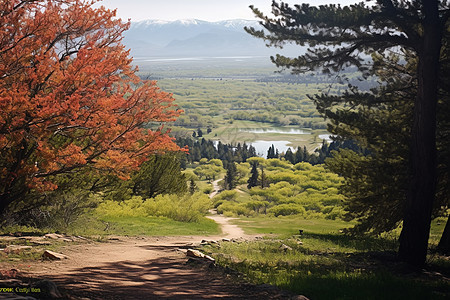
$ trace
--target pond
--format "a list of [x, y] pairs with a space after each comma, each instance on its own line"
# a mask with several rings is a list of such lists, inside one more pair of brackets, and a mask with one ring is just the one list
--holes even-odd
[[285, 127], [273, 127], [269, 128], [243, 128], [238, 131], [245, 132], [254, 133], [258, 134], [263, 133], [272, 133], [293, 134], [310, 134], [312, 133], [310, 129], [300, 129]]
[[322, 135], [318, 135], [319, 139], [321, 140], [325, 140], [329, 143], [333, 142], [332, 137], [332, 135], [326, 134], [320, 134]]
[[268, 150], [272, 145], [280, 152], [278, 153], [286, 152], [288, 148], [293, 148], [287, 145], [291, 144], [291, 142], [289, 141], [266, 141], [258, 140], [251, 143], [250, 144], [254, 147], [255, 147], [257, 155], [261, 157], [266, 157], [267, 155]]
[[[245, 135], [245, 137], [240, 137], [239, 141], [246, 141], [246, 144], [255, 147], [257, 155], [261, 157], [266, 157], [269, 148], [273, 145], [280, 154], [286, 152], [289, 147], [294, 153], [298, 148], [292, 144], [298, 144], [298, 141], [312, 141], [317, 142], [317, 146], [320, 147], [322, 140], [326, 140], [328, 143], [332, 143], [331, 134], [322, 134], [317, 136], [317, 139], [310, 136], [315, 132], [311, 129], [307, 128], [284, 127], [280, 126], [275, 127], [252, 127], [250, 126], [246, 128], [239, 128], [237, 133], [251, 133], [252, 136]], [[301, 135], [307, 135], [310, 137], [298, 137]], [[280, 140], [276, 140], [277, 136]], [[276, 135], [279, 134], [279, 137]]]

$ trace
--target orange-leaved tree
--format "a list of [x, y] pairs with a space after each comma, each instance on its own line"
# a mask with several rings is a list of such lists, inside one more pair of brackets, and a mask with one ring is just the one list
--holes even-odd
[[121, 43], [123, 33], [130, 25], [115, 18], [115, 11], [92, 6], [99, 1], [71, 0], [0, 0], [0, 215], [12, 203], [23, 198], [30, 190], [43, 191], [56, 189], [53, 179], [57, 174], [70, 173], [90, 165], [93, 170], [113, 172], [120, 177], [125, 178], [153, 153], [161, 151], [176, 151], [180, 150], [160, 125], [156, 130], [145, 129], [143, 125], [149, 122], [172, 122], [181, 112], [175, 108], [171, 94], [159, 90], [153, 81], [144, 82], [139, 79], [129, 57], [129, 53]]

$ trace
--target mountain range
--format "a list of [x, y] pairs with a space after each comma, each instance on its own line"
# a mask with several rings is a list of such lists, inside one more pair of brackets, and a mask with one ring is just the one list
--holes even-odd
[[[131, 56], [136, 57], [185, 57], [189, 56], [202, 57], [227, 56], [266, 56], [281, 52], [280, 49], [267, 48], [263, 40], [255, 38], [244, 31], [244, 26], [259, 28], [261, 27], [257, 21], [245, 20], [240, 19], [211, 22], [193, 19], [186, 20], [168, 21], [154, 20], [148, 20], [137, 22], [132, 22], [129, 30], [124, 33], [124, 44], [131, 49]], [[291, 49], [294, 47], [289, 45], [283, 51], [287, 54], [299, 54], [299, 48]]]

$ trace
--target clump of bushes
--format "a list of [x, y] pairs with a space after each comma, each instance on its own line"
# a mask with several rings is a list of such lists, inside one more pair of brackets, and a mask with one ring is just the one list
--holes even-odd
[[211, 201], [209, 197], [201, 192], [197, 192], [192, 195], [188, 194], [182, 196], [169, 194], [159, 195], [153, 198], [143, 200], [141, 196], [133, 196], [131, 199], [119, 202], [110, 200], [103, 201], [96, 209], [96, 213], [101, 216], [130, 217], [160, 216], [183, 222], [198, 222], [207, 212], [211, 205]]
[[[256, 163], [260, 166], [258, 170], [264, 169], [265, 180], [267, 184], [261, 188], [260, 184], [249, 189], [247, 195], [238, 195], [236, 191], [225, 191], [214, 197], [214, 205], [220, 213], [228, 215], [242, 215], [249, 216], [258, 215], [280, 216], [297, 215], [307, 218], [341, 219], [345, 213], [342, 204], [345, 198], [338, 192], [343, 180], [339, 176], [325, 169], [323, 165], [314, 165], [304, 162], [293, 165], [287, 161], [276, 159], [264, 159], [259, 157], [247, 159]], [[258, 180], [262, 181], [260, 173]]]

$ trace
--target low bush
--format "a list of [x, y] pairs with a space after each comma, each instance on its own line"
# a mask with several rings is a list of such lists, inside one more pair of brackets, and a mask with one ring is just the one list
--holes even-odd
[[96, 209], [96, 213], [102, 216], [129, 217], [162, 216], [174, 220], [184, 222], [198, 222], [208, 211], [211, 206], [211, 200], [207, 195], [198, 192], [191, 195], [188, 194], [183, 196], [173, 195], [159, 195], [154, 198], [143, 200], [141, 197], [135, 196], [128, 200], [120, 202], [108, 200], [101, 203]]

